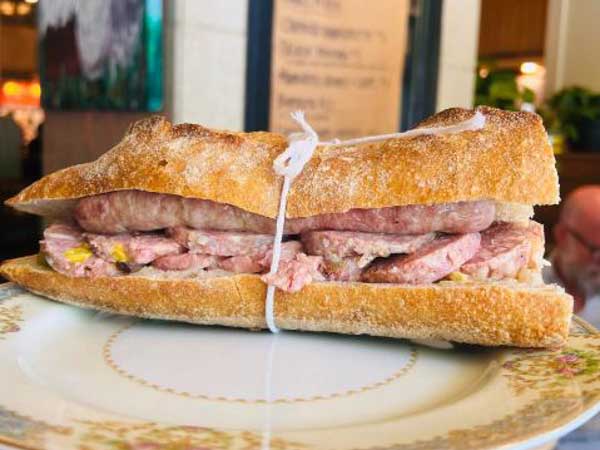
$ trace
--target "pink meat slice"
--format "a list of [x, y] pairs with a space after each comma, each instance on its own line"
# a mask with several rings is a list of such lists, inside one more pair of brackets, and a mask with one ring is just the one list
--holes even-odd
[[322, 271], [326, 279], [332, 281], [360, 281], [362, 273], [364, 269], [364, 262], [363, 258], [356, 256], [352, 257], [347, 257], [334, 261], [325, 258], [322, 264]]
[[527, 267], [530, 262], [535, 265], [535, 261], [540, 259], [543, 254], [544, 241], [543, 228], [541, 224], [531, 221], [527, 224], [499, 222], [494, 224], [488, 229], [481, 233], [481, 247], [474, 257], [461, 267], [460, 271], [480, 280], [498, 280], [510, 278], [515, 278], [521, 269]]
[[[282, 242], [281, 247], [280, 260], [282, 261], [289, 260], [293, 259], [296, 255], [303, 252], [303, 246], [299, 241], [291, 240], [292, 241]], [[260, 264], [264, 267], [268, 269], [270, 268], [272, 261], [273, 254], [272, 245], [269, 248], [260, 260]]]
[[185, 226], [201, 229], [211, 229], [231, 231], [271, 232], [274, 228], [274, 221], [269, 218], [247, 212], [234, 206], [198, 199], [190, 199], [179, 196], [132, 190], [124, 190], [84, 198], [79, 201], [75, 209], [75, 217], [79, 224], [86, 230], [99, 233], [121, 233], [131, 231], [148, 231], [172, 227]]
[[170, 255], [177, 255], [183, 252], [184, 248], [172, 239], [158, 234], [143, 234], [133, 235], [128, 233], [116, 235], [103, 235], [90, 233], [86, 233], [84, 237], [93, 249], [95, 254], [108, 261], [115, 262], [114, 251], [116, 245], [121, 245], [127, 259], [127, 264], [138, 264], [143, 265], [148, 264], [158, 258]]
[[82, 230], [77, 227], [68, 224], [60, 223], [54, 223], [45, 229], [43, 234], [45, 239], [73, 241], [82, 241]]
[[[161, 257], [153, 261], [152, 265], [156, 268], [163, 270], [213, 269], [218, 268], [235, 273], [259, 273], [264, 272], [269, 269], [271, 263], [272, 253], [270, 249], [263, 255], [258, 255], [249, 256], [243, 255], [239, 256], [227, 257], [195, 253], [191, 252]], [[282, 244], [281, 260], [283, 261], [291, 259], [302, 250], [301, 244], [296, 241], [290, 241]]]
[[372, 209], [352, 209], [343, 213], [326, 214], [300, 219], [293, 219], [286, 221], [286, 230], [291, 233], [298, 233], [311, 230], [330, 230], [413, 235], [435, 232], [454, 233], [465, 233], [479, 231], [488, 228], [495, 218], [495, 206], [493, 202], [487, 201], [473, 201], [431, 205], [411, 205]]
[[121, 273], [114, 264], [106, 261], [92, 254], [83, 261], [79, 262], [72, 262], [66, 257], [65, 252], [74, 248], [81, 247], [85, 247], [87, 244], [80, 229], [69, 225], [56, 223], [45, 229], [44, 234], [44, 239], [40, 242], [40, 246], [47, 262], [53, 269], [60, 273], [73, 277], [92, 277], [113, 276], [118, 275]]
[[[274, 219], [249, 212], [233, 206], [200, 199], [193, 199], [172, 195], [129, 190], [124, 190], [82, 198], [75, 207], [75, 217], [81, 227], [90, 232], [115, 234], [133, 231], [148, 231], [181, 226], [199, 229], [209, 229], [225, 231], [239, 231], [272, 234], [276, 228]], [[432, 205], [414, 205], [369, 209], [354, 209], [341, 213], [324, 214], [305, 218], [287, 219], [286, 224], [286, 234], [296, 234], [312, 230], [339, 230], [377, 233], [422, 234], [437, 231], [449, 233], [463, 233], [483, 230], [490, 226], [495, 216], [495, 204], [490, 201], [474, 201]]]
[[[259, 273], [270, 269], [272, 258], [272, 250], [271, 248], [262, 256], [235, 256], [223, 259], [219, 264], [221, 269], [236, 273]], [[302, 252], [302, 245], [297, 241], [290, 241], [282, 243], [281, 250], [280, 261], [285, 261], [293, 259], [298, 254]]]
[[167, 234], [176, 242], [194, 252], [222, 256], [261, 256], [265, 254], [273, 244], [273, 236], [268, 234], [260, 234], [241, 232], [232, 232], [205, 230], [198, 230], [185, 227], [175, 227], [167, 229]]
[[168, 255], [157, 258], [152, 262], [152, 266], [158, 269], [168, 271], [180, 271], [192, 269], [212, 269], [217, 268], [218, 264], [222, 258], [217, 256], [192, 253], [188, 252], [188, 253]]
[[342, 258], [350, 256], [363, 255], [363, 258], [359, 259], [359, 264], [363, 267], [375, 257], [386, 257], [392, 254], [400, 254], [411, 253], [435, 238], [435, 234], [431, 233], [420, 235], [402, 235], [341, 231], [313, 231], [302, 233], [301, 238], [307, 253], [310, 254], [321, 255], [333, 262], [338, 261]]
[[386, 259], [377, 260], [365, 270], [362, 276], [362, 280], [367, 282], [384, 283], [426, 284], [435, 282], [456, 271], [466, 262], [472, 258], [480, 248], [481, 237], [479, 233], [468, 233], [463, 235], [443, 236], [425, 245], [415, 252], [409, 255], [394, 256]]
[[250, 256], [232, 256], [234, 257], [225, 258], [219, 262], [219, 267], [224, 270], [235, 273], [259, 273], [264, 271], [265, 267], [259, 262], [254, 258]]
[[319, 270], [323, 258], [319, 256], [309, 256], [303, 253], [299, 253], [292, 259], [280, 262], [279, 268], [277, 272], [273, 274], [264, 274], [261, 278], [264, 282], [286, 292], [297, 292], [307, 285], [315, 281], [320, 281], [324, 279]]

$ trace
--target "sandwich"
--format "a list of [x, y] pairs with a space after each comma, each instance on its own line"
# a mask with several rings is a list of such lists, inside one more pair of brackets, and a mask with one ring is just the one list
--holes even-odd
[[351, 145], [320, 145], [292, 185], [287, 200], [284, 235], [278, 271], [269, 272], [282, 180], [273, 170], [273, 160], [287, 148], [287, 138], [270, 132], [241, 133], [209, 129], [195, 124], [174, 125], [162, 117], [151, 117], [133, 124], [117, 145], [93, 162], [69, 167], [46, 176], [5, 202], [20, 211], [41, 215], [49, 224], [43, 233], [39, 255], [9, 260], [0, 266], [0, 274], [36, 294], [76, 306], [141, 317], [254, 329], [265, 329], [265, 296], [268, 284], [276, 287], [273, 318], [282, 329], [449, 341], [491, 346], [552, 347], [566, 343], [574, 301], [560, 287], [543, 283], [544, 227], [532, 220], [534, 205], [558, 203], [559, 195], [555, 160], [540, 118], [536, 114], [479, 107], [476, 111], [457, 108], [445, 110], [418, 124], [416, 129], [449, 126], [468, 120], [477, 112], [486, 118], [483, 128], [451, 134], [424, 134]]

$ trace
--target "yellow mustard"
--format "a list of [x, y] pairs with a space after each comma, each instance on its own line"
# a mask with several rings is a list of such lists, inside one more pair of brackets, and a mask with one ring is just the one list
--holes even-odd
[[72, 263], [81, 263], [85, 262], [88, 258], [92, 256], [93, 254], [90, 248], [87, 244], [82, 244], [82, 245], [75, 247], [69, 249], [64, 252], [64, 255], [67, 260]]
[[114, 245], [112, 250], [111, 255], [114, 259], [116, 262], [127, 263], [128, 261], [128, 257], [123, 245], [120, 243], [118, 243]]
[[464, 282], [469, 281], [469, 276], [463, 273], [459, 272], [453, 272], [448, 275], [448, 279], [455, 282]]

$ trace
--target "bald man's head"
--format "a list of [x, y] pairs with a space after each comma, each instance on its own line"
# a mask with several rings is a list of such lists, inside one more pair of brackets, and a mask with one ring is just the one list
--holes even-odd
[[583, 291], [596, 293], [600, 292], [600, 186], [590, 186], [581, 187], [572, 192], [563, 203], [559, 221], [554, 230], [556, 245], [554, 264], [565, 279], [566, 283], [578, 286]]
[[579, 187], [569, 195], [562, 206], [560, 217], [560, 222], [565, 224], [571, 230], [576, 232], [588, 242], [593, 245], [600, 247], [600, 186], [594, 185]]

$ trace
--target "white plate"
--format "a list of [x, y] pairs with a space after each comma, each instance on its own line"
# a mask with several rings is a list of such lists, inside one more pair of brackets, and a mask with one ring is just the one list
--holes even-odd
[[591, 417], [600, 409], [600, 335], [583, 322], [574, 327], [568, 346], [560, 351], [498, 350], [466, 346], [447, 351], [419, 347], [403, 341], [376, 338], [287, 332], [277, 335], [259, 332], [141, 320], [96, 313], [49, 301], [9, 284], [0, 286], [0, 442], [24, 448], [43, 449], [244, 449], [261, 448], [284, 449], [442, 449], [529, 448], [559, 437]]

